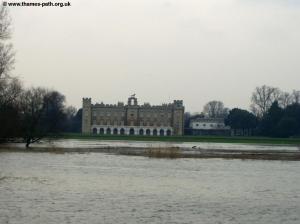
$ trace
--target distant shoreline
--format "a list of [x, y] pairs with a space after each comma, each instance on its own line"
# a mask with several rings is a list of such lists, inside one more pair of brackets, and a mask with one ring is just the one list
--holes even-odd
[[247, 137], [242, 136], [240, 137], [234, 136], [236, 137], [226, 136], [139, 136], [117, 135], [96, 135], [71, 133], [67, 133], [61, 135], [56, 138], [59, 139], [67, 139], [90, 140], [115, 140], [138, 141], [150, 141], [173, 142], [196, 142], [219, 143], [232, 143], [255, 144], [263, 144], [286, 145], [291, 145], [300, 146], [300, 138], [277, 138], [259, 137], [255, 136]]
[[271, 160], [294, 161], [300, 161], [300, 150], [291, 149], [281, 150], [269, 148], [264, 150], [260, 149], [256, 150], [244, 149], [223, 149], [219, 148], [211, 149], [199, 148], [201, 147], [193, 148], [189, 148], [173, 146], [146, 146], [142, 147], [120, 146], [112, 146], [106, 145], [93, 147], [77, 146], [67, 146], [65, 147], [46, 145], [33, 144], [31, 148], [27, 149], [21, 144], [17, 144], [10, 143], [8, 144], [0, 144], [0, 152], [14, 152], [47, 153], [63, 154], [66, 153], [107, 153], [119, 155], [136, 156], [141, 156], [153, 158], [165, 158], [169, 159], [184, 158], [191, 158], [208, 159], [213, 158], [228, 159], [263, 160]]

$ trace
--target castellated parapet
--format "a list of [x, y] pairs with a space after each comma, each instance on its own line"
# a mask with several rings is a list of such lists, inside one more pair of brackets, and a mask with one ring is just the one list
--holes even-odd
[[134, 95], [128, 98], [127, 105], [120, 101], [116, 104], [108, 104], [100, 103], [92, 104], [91, 98], [83, 98], [82, 103], [83, 103], [82, 124], [82, 133], [104, 134], [127, 135], [158, 135], [162, 136], [167, 135], [183, 135], [184, 115], [184, 108], [182, 100], [175, 100], [171, 103], [159, 105], [150, 105], [149, 102], [139, 106], [137, 98]]

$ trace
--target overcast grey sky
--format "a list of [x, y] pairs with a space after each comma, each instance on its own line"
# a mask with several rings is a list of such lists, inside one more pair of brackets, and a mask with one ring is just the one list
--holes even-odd
[[119, 101], [126, 101], [129, 94], [136, 93], [140, 103], [147, 102], [158, 104], [178, 99], [183, 99], [187, 111], [202, 111], [203, 105], [210, 100], [222, 100], [227, 107], [249, 108], [251, 93], [255, 87], [265, 84], [278, 87], [286, 91], [300, 88], [300, 5], [298, 0], [87, 0], [71, 0], [72, 6], [63, 8], [49, 8], [29, 7], [9, 8], [14, 25], [13, 43], [17, 52], [16, 59], [15, 74], [20, 76], [27, 86], [43, 86], [57, 89], [66, 95], [68, 103], [80, 108], [82, 97], [92, 97], [93, 102], [115, 103]]

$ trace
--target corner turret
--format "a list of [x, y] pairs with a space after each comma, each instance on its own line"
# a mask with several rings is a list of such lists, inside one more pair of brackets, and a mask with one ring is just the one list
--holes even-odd
[[87, 134], [91, 133], [91, 106], [92, 106], [91, 102], [91, 98], [83, 98], [82, 101], [82, 132], [83, 134]]
[[173, 124], [174, 132], [178, 134], [176, 135], [183, 135], [184, 133], [184, 110], [183, 101], [181, 100], [174, 100], [173, 105]]

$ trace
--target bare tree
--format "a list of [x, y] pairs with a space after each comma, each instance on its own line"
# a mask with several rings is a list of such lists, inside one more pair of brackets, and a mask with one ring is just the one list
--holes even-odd
[[13, 65], [15, 60], [15, 53], [14, 53], [12, 44], [7, 42], [10, 39], [11, 35], [11, 20], [8, 13], [7, 8], [8, 7], [4, 7], [1, 3], [0, 10], [0, 78], [4, 77], [2, 76], [7, 76], [12, 69], [13, 69]]
[[293, 90], [292, 94], [291, 95], [292, 100], [291, 98], [292, 102], [292, 103], [296, 103], [300, 104], [300, 91], [299, 90], [297, 91], [298, 90]]
[[292, 95], [290, 93], [286, 92], [281, 92], [279, 99], [279, 104], [282, 108], [286, 108], [288, 105], [292, 104]]
[[19, 136], [21, 131], [21, 124], [19, 111], [19, 107], [20, 97], [23, 89], [20, 81], [16, 78], [9, 76], [14, 64], [14, 56], [13, 47], [9, 40], [11, 36], [11, 20], [8, 13], [7, 7], [3, 7], [1, 0], [0, 11], [0, 139], [4, 140], [8, 138]]
[[0, 40], [5, 40], [10, 38], [11, 36], [11, 19], [8, 13], [7, 7], [6, 7], [1, 4], [0, 9]]
[[39, 88], [33, 88], [23, 92], [22, 99], [22, 109], [21, 113], [23, 114], [23, 126], [24, 138], [26, 142], [26, 147], [29, 147], [30, 144], [35, 142], [39, 140], [42, 136], [39, 129], [41, 128], [40, 120], [41, 120], [43, 110], [43, 101], [45, 96], [47, 92], [45, 89]]
[[69, 106], [65, 108], [65, 111], [67, 118], [71, 118], [75, 116], [77, 112], [77, 109], [73, 106]]
[[19, 79], [15, 78], [10, 78], [12, 79], [0, 79], [0, 105], [4, 106], [5, 105], [9, 105], [18, 104], [22, 93], [23, 89], [22, 85]]
[[19, 137], [21, 132], [21, 123], [19, 109], [20, 98], [22, 91], [22, 86], [18, 79], [14, 78], [10, 79], [5, 78], [0, 80], [0, 142], [10, 138]]
[[224, 106], [223, 102], [214, 100], [209, 102], [204, 106], [203, 111], [203, 113], [207, 116], [213, 118], [221, 117], [225, 117], [228, 111], [228, 109], [224, 107]]
[[279, 101], [280, 97], [280, 90], [277, 88], [264, 85], [260, 87], [256, 87], [253, 93], [252, 92], [252, 97], [251, 99], [252, 103], [250, 107], [251, 107], [251, 111], [259, 117], [262, 117], [268, 110], [271, 106], [274, 101]]
[[33, 88], [24, 92], [22, 99], [22, 110], [23, 120], [24, 128], [23, 126], [24, 138], [26, 143], [26, 147], [29, 147], [30, 144], [40, 140], [45, 137], [58, 132], [62, 127], [62, 122], [65, 118], [65, 97], [57, 91], [49, 91], [45, 89], [41, 88]]
[[14, 53], [12, 44], [1, 43], [0, 41], [0, 78], [2, 78], [4, 76], [8, 76], [10, 71], [15, 67], [13, 67], [15, 60], [15, 51]]

